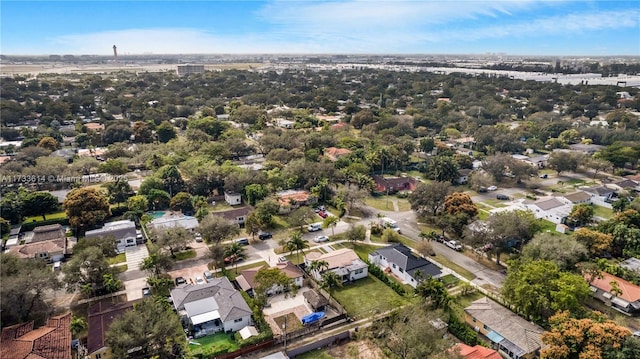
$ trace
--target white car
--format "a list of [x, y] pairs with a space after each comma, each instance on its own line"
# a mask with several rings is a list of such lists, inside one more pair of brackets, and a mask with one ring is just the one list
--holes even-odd
[[456, 251], [461, 251], [463, 250], [463, 246], [458, 241], [454, 240], [450, 240], [450, 241], [445, 242], [446, 245], [452, 249], [453, 249]]
[[497, 190], [497, 186], [490, 186], [486, 189], [489, 191], [493, 191]]
[[329, 241], [329, 237], [325, 235], [320, 235], [315, 237], [314, 241], [318, 243], [322, 242]]
[[205, 284], [205, 283], [204, 279], [200, 276], [196, 276], [196, 284], [200, 285]]

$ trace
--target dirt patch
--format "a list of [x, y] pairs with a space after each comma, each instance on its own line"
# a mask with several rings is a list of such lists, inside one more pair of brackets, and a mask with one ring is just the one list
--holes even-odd
[[[276, 324], [278, 328], [285, 328], [285, 322], [286, 324], [286, 333], [288, 334], [302, 328], [303, 326], [299, 318], [293, 313], [289, 313], [283, 316], [275, 317], [274, 316], [273, 320]], [[281, 330], [281, 334], [282, 332], [285, 330]]]
[[382, 351], [372, 342], [368, 340], [362, 340], [358, 341], [352, 341], [341, 345], [329, 347], [326, 353], [335, 358], [371, 359], [382, 359], [386, 358]]

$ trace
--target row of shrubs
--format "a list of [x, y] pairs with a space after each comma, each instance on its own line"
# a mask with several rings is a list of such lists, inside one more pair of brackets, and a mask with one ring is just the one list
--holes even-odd
[[21, 229], [22, 232], [32, 231], [35, 227], [56, 224], [60, 224], [64, 226], [69, 224], [69, 220], [65, 217], [66, 218], [58, 218], [39, 221], [31, 222], [27, 222], [22, 224]]
[[470, 346], [474, 346], [480, 344], [477, 333], [465, 323], [459, 319], [453, 311], [449, 314], [448, 327], [449, 332], [466, 344]]
[[405, 296], [406, 292], [403, 286], [389, 278], [379, 267], [373, 264], [368, 263], [368, 268], [369, 272], [379, 279], [393, 290], [400, 295]]

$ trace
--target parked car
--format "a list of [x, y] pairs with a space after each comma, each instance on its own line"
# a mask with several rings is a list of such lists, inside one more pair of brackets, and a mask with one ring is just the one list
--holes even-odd
[[314, 241], [318, 243], [329, 241], [329, 237], [325, 235], [320, 235], [315, 237]]
[[541, 174], [539, 177], [539, 178], [546, 179], [548, 178], [548, 174]]
[[486, 189], [489, 191], [493, 191], [497, 190], [497, 186], [493, 185], [491, 186], [490, 186]]
[[508, 200], [510, 199], [509, 196], [508, 196], [504, 194], [498, 194], [497, 196], [496, 194], [496, 199], [501, 200]]
[[480, 187], [478, 190], [479, 193], [484, 193], [488, 191], [489, 190], [485, 187]]
[[258, 234], [258, 236], [260, 240], [264, 240], [272, 238], [272, 234], [269, 232], [260, 231]]
[[436, 241], [442, 243], [446, 242], [445, 241], [445, 237], [442, 235], [436, 235], [435, 238]]
[[176, 279], [175, 277], [175, 282], [176, 286], [183, 285], [181, 284], [186, 284], [187, 282], [185, 278], [183, 277], [177, 277]]
[[201, 285], [206, 283], [203, 278], [204, 277], [198, 276], [196, 276], [196, 284]]
[[249, 245], [249, 239], [245, 237], [246, 238], [240, 238], [235, 240], [234, 242], [244, 246]]
[[198, 242], [203, 242], [203, 239], [201, 234], [199, 233], [195, 233], [195, 241]]
[[285, 258], [287, 257], [281, 256], [278, 258], [278, 262], [283, 263], [289, 261]]
[[458, 241], [454, 240], [452, 240], [445, 242], [445, 244], [452, 249], [456, 250], [457, 251], [461, 251], [463, 250], [463, 246]]
[[242, 261], [243, 258], [242, 257], [238, 257], [235, 255], [231, 255], [231, 256], [224, 258], [224, 262], [228, 264], [234, 262], [234, 263], [237, 262]]
[[318, 212], [318, 215], [323, 218], [326, 218], [328, 216], [327, 212], [323, 211], [319, 211], [321, 212]]
[[151, 291], [149, 287], [146, 287], [142, 288], [142, 293], [143, 297], [146, 297], [151, 296]]
[[309, 224], [307, 228], [309, 232], [313, 232], [322, 230], [322, 223], [320, 222], [315, 223]]
[[208, 271], [204, 271], [203, 274], [204, 279], [208, 282], [213, 280], [214, 278], [211, 272], [207, 270]]

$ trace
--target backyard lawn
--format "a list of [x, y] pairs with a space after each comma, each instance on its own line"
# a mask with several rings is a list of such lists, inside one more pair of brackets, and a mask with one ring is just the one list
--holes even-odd
[[197, 254], [195, 250], [193, 249], [189, 249], [191, 250], [182, 251], [175, 253], [175, 260], [178, 261], [179, 261], [191, 258], [195, 258]]
[[[297, 265], [304, 262], [304, 258], [306, 254], [313, 252], [322, 252], [319, 248], [318, 249], [306, 250], [301, 253], [298, 256], [298, 253], [294, 251], [292, 254], [288, 254], [284, 256], [287, 260], [291, 262], [292, 264]], [[290, 252], [285, 252], [288, 253]]]
[[335, 290], [333, 296], [345, 309], [352, 317], [360, 318], [374, 315], [378, 312], [383, 312], [400, 307], [408, 303], [407, 299], [402, 297], [378, 279], [370, 275], [367, 277], [353, 282]]
[[[229, 348], [228, 352], [234, 351], [238, 349], [237, 343], [232, 339], [233, 335], [222, 332], [200, 338], [191, 340], [188, 348], [192, 351], [198, 351], [202, 350], [204, 353], [208, 348], [215, 347], [220, 347], [225, 346]], [[195, 343], [193, 342], [201, 344], [199, 345], [191, 343]]]
[[121, 253], [113, 257], [108, 258], [108, 261], [110, 265], [126, 262], [126, 257], [125, 253]]
[[377, 197], [370, 197], [365, 200], [366, 204], [379, 210], [389, 211], [393, 211], [394, 207], [392, 202], [395, 201], [398, 203], [398, 210], [402, 212], [411, 210], [411, 206], [407, 199], [402, 199], [392, 195], [388, 196], [384, 195]]
[[601, 206], [595, 205], [593, 206], [594, 212], [594, 216], [603, 218], [608, 219], [612, 218], [614, 215], [614, 213], [612, 209]]
[[[46, 214], [46, 220], [60, 219], [67, 218], [67, 214], [63, 211], [61, 212], [54, 213], [48, 214]], [[43, 217], [39, 215], [37, 216], [26, 217], [23, 223], [27, 223], [43, 221]]]

